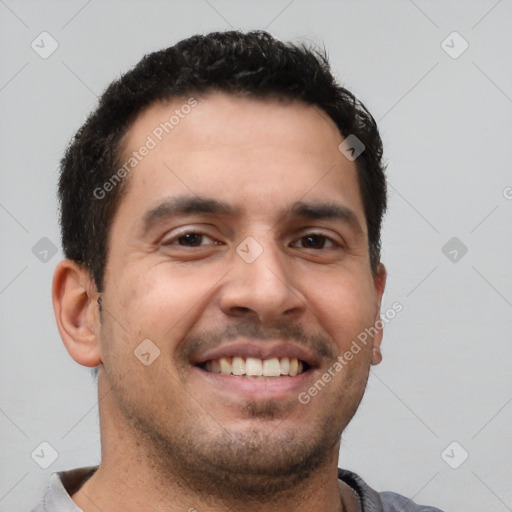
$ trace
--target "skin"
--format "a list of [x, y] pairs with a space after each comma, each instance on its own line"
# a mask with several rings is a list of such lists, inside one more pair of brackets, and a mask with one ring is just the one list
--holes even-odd
[[[172, 511], [227, 511], [231, 509], [309, 511], [358, 510], [349, 489], [338, 484], [336, 471], [341, 434], [358, 407], [366, 385], [370, 365], [380, 363], [381, 330], [306, 406], [298, 400], [298, 393], [307, 391], [348, 348], [361, 332], [378, 321], [386, 274], [382, 264], [375, 275], [370, 271], [366, 224], [355, 165], [337, 150], [343, 138], [330, 118], [320, 109], [300, 103], [244, 98], [215, 93], [198, 97], [198, 105], [133, 169], [111, 227], [101, 313], [97, 303], [99, 295], [89, 274], [69, 259], [56, 268], [52, 293], [59, 332], [71, 356], [83, 366], [100, 366], [98, 386], [102, 448], [100, 469], [71, 497], [84, 511], [147, 510]], [[231, 343], [265, 353], [278, 345], [308, 352], [315, 364], [292, 385], [279, 388], [268, 381], [251, 381], [251, 389], [245, 388], [240, 377], [231, 376], [216, 380], [193, 364], [202, 353]], [[143, 219], [155, 206], [176, 197], [216, 199], [236, 209], [235, 214], [198, 212], [161, 216], [145, 231]], [[124, 142], [124, 157], [139, 148], [155, 128], [186, 102], [186, 98], [153, 105], [134, 122]], [[304, 218], [291, 214], [290, 207], [297, 202], [334, 203], [351, 211], [356, 223], [336, 218]], [[133, 353], [145, 338], [161, 351], [147, 367]], [[235, 249], [250, 236], [264, 251], [250, 264]], [[254, 245], [241, 247], [254, 252]]]

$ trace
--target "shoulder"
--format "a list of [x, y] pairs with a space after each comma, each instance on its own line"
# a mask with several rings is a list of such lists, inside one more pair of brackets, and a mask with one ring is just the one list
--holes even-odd
[[36, 507], [31, 510], [31, 512], [82, 512], [72, 500], [71, 495], [79, 489], [94, 473], [97, 469], [97, 465], [93, 467], [79, 468], [67, 471], [55, 472], [51, 474], [46, 491], [42, 499]]
[[379, 495], [381, 499], [383, 512], [443, 512], [439, 509], [431, 506], [419, 505], [412, 501], [412, 500], [394, 492], [381, 492]]
[[370, 487], [360, 476], [352, 472], [342, 469], [338, 469], [338, 478], [353, 488], [357, 493], [361, 502], [363, 512], [444, 512], [435, 507], [416, 504], [413, 500], [393, 492], [378, 492]]

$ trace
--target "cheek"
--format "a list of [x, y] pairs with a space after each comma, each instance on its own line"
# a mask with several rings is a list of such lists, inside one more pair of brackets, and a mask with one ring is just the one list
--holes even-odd
[[375, 298], [371, 280], [355, 273], [349, 273], [342, 276], [319, 276], [316, 282], [315, 290], [307, 295], [309, 301], [315, 314], [330, 336], [334, 337], [338, 344], [340, 353], [345, 351], [361, 332], [373, 325], [376, 312]]
[[219, 268], [194, 266], [194, 268], [179, 267], [171, 263], [164, 262], [145, 268], [138, 268], [132, 272], [126, 267], [125, 278], [119, 282], [110, 298], [114, 308], [113, 314], [123, 328], [120, 334], [132, 340], [135, 344], [147, 338], [155, 342], [163, 352], [172, 354], [180, 340], [184, 337], [204, 309], [215, 289], [215, 285], [225, 273], [225, 269]]

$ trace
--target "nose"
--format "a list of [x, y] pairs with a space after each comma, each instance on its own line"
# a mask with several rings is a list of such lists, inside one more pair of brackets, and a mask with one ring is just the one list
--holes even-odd
[[244, 258], [242, 251], [234, 255], [235, 266], [227, 276], [228, 280], [221, 289], [220, 302], [221, 310], [230, 317], [255, 317], [263, 324], [271, 325], [275, 321], [284, 318], [296, 320], [306, 309], [305, 300], [294, 285], [296, 279], [285, 259], [285, 255], [281, 253], [275, 245], [269, 243], [262, 247], [262, 253], [253, 261]]

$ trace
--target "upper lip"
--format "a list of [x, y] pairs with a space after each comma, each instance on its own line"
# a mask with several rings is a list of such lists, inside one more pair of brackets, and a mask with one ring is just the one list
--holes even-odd
[[314, 352], [303, 346], [290, 342], [274, 341], [267, 340], [261, 341], [255, 340], [253, 341], [248, 341], [228, 342], [218, 347], [195, 354], [191, 359], [191, 363], [195, 365], [200, 365], [208, 361], [220, 359], [224, 357], [240, 357], [245, 358], [250, 357], [262, 359], [281, 358], [296, 358], [306, 363], [312, 367], [318, 367], [320, 364], [320, 359]]

